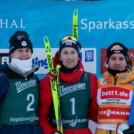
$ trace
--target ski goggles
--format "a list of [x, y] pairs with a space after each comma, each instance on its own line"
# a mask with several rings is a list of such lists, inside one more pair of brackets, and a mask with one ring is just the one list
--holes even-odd
[[78, 42], [78, 41], [75, 37], [71, 36], [64, 36], [66, 37], [62, 38], [62, 41], [70, 39], [76, 42]]
[[77, 39], [75, 37], [71, 36], [66, 36], [60, 40], [62, 41], [60, 42], [63, 42], [67, 40], [72, 40], [72, 43], [74, 41], [80, 48], [81, 50], [81, 45]]

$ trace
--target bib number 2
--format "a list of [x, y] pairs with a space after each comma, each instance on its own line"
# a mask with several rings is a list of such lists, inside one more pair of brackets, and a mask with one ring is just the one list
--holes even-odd
[[27, 106], [26, 111], [34, 111], [34, 108], [31, 106], [33, 105], [35, 101], [34, 96], [33, 94], [28, 94], [26, 100], [27, 98], [28, 103], [29, 102]]

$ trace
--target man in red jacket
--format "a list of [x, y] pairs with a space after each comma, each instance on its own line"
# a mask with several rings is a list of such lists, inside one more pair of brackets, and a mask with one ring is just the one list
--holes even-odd
[[[96, 101], [97, 91], [97, 79], [95, 75], [91, 73], [87, 72], [84, 71], [84, 68], [80, 60], [79, 61], [80, 56], [80, 52], [81, 46], [78, 40], [72, 36], [67, 36], [63, 38], [62, 38], [59, 44], [59, 50], [56, 54], [53, 61], [54, 63], [55, 68], [57, 64], [61, 64], [60, 75], [60, 101], [62, 121], [63, 126], [64, 134], [91, 134], [91, 132], [88, 127], [88, 123], [89, 119], [95, 121], [96, 123], [97, 119], [97, 105]], [[41, 127], [42, 127], [44, 134], [60, 134], [60, 132], [57, 132], [56, 125], [53, 103], [52, 98], [53, 100], [50, 83], [50, 78], [48, 75], [40, 81], [40, 97], [39, 118], [39, 122]]]

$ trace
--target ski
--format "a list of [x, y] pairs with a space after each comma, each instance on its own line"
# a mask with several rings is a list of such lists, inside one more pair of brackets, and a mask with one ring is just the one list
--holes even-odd
[[73, 13], [73, 35], [77, 40], [78, 38], [78, 10], [76, 8]]
[[49, 40], [47, 36], [44, 36], [44, 43], [46, 52], [48, 67], [48, 69], [50, 73], [55, 75], [56, 77], [57, 75], [57, 79], [55, 80], [50, 79], [51, 89], [52, 91], [53, 101], [55, 113], [57, 127], [57, 130], [61, 132], [63, 134], [63, 129], [61, 117], [60, 108], [59, 92], [59, 73], [60, 65], [57, 65], [56, 69], [54, 68], [53, 63], [52, 55], [50, 45]]

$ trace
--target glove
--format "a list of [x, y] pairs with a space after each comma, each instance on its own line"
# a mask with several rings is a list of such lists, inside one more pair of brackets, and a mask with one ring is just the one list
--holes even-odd
[[134, 125], [133, 125], [129, 127], [129, 129], [123, 131], [123, 134], [134, 134]]
[[57, 77], [53, 74], [49, 72], [47, 75], [51, 80], [55, 80], [56, 78]]
[[62, 134], [62, 133], [58, 131], [56, 132], [50, 134]]

